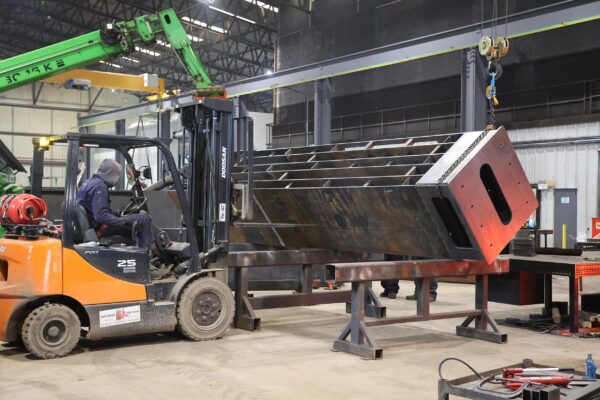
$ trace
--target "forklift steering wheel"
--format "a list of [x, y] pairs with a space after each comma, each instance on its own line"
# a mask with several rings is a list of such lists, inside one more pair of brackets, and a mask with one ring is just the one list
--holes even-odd
[[144, 195], [144, 197], [140, 197], [132, 198], [132, 199], [124, 208], [121, 213], [121, 217], [122, 216], [139, 213], [138, 212], [146, 205], [147, 199]]

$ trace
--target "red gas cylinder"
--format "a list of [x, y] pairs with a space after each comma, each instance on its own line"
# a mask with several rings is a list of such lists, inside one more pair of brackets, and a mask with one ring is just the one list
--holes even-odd
[[16, 224], [35, 224], [41, 218], [46, 216], [48, 209], [47, 204], [41, 198], [28, 194], [11, 194], [0, 197], [0, 222]]

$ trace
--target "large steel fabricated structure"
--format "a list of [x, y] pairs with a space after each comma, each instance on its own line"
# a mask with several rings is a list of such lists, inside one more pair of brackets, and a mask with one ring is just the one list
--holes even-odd
[[472, 132], [270, 150], [256, 151], [250, 159], [234, 167], [232, 177], [236, 183], [250, 186], [253, 223], [236, 223], [232, 230], [231, 242], [260, 244], [290, 248], [322, 248], [344, 251], [393, 254], [452, 259], [484, 259], [490, 264], [538, 205], [505, 129], [501, 128], [493, 131]]

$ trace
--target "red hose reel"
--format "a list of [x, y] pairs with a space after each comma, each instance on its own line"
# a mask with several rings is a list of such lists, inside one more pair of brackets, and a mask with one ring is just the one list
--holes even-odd
[[46, 202], [40, 198], [29, 194], [11, 194], [0, 197], [0, 222], [4, 223], [21, 224], [34, 224], [38, 223], [40, 218], [46, 216], [48, 209]]

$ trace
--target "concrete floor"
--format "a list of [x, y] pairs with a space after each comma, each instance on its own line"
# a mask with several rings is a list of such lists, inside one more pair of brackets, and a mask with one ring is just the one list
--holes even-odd
[[[384, 360], [365, 361], [353, 355], [330, 352], [331, 344], [349, 319], [342, 304], [306, 308], [260, 311], [263, 329], [257, 333], [231, 329], [223, 340], [199, 343], [183, 340], [175, 335], [153, 335], [135, 338], [81, 344], [70, 357], [54, 360], [34, 360], [20, 351], [0, 346], [0, 399], [210, 399], [390, 399], [435, 399], [437, 394], [437, 365], [445, 357], [459, 357], [472, 364], [476, 369], [485, 370], [519, 362], [524, 358], [532, 358], [535, 362], [582, 368], [586, 355], [592, 351], [600, 360], [600, 340], [553, 336], [517, 328], [501, 327], [508, 335], [508, 344], [496, 344], [455, 336], [454, 331], [460, 320], [445, 320], [370, 328], [372, 334], [384, 351]], [[432, 311], [449, 311], [472, 307], [474, 286], [442, 283]], [[490, 303], [490, 309], [494, 317], [523, 316], [540, 311], [540, 306], [516, 307]], [[414, 302], [384, 299], [389, 316], [408, 314], [414, 310]], [[566, 279], [557, 277], [554, 282], [556, 298], [566, 299]], [[463, 367], [450, 363], [444, 371], [451, 378], [469, 374]], [[586, 291], [600, 291], [600, 278], [590, 278], [584, 281]], [[413, 291], [412, 282], [401, 282], [401, 293], [406, 294]]]

